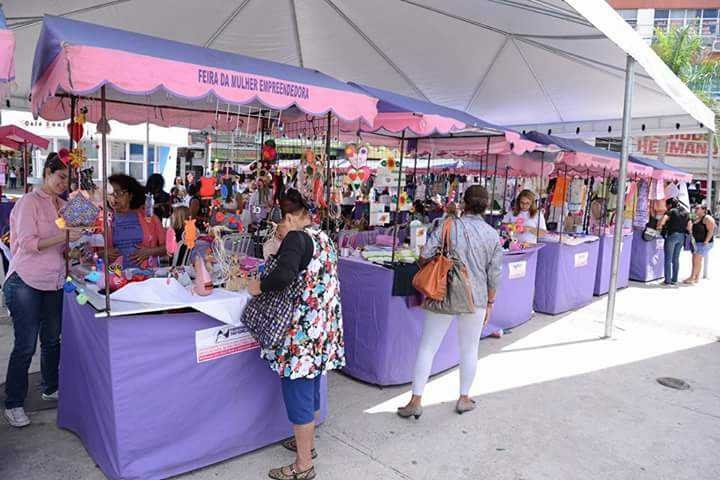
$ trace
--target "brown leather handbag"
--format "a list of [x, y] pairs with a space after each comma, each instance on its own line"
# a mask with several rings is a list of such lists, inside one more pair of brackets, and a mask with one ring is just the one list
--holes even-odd
[[453, 222], [449, 217], [444, 223], [441, 239], [441, 243], [432, 259], [424, 265], [414, 277], [412, 283], [413, 287], [429, 299], [440, 301], [444, 299], [447, 293], [448, 273], [453, 266], [454, 262], [449, 256], [450, 244], [450, 235]]

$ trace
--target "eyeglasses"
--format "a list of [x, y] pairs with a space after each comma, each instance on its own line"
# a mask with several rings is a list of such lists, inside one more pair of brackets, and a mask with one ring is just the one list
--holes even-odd
[[108, 194], [108, 196], [116, 198], [123, 196], [128, 193], [127, 191], [123, 190], [117, 190]]

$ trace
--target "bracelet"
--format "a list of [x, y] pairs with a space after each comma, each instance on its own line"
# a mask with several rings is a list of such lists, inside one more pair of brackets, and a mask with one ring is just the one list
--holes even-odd
[[492, 305], [496, 302], [493, 300], [494, 301], [489, 301], [488, 299], [487, 303], [488, 305]]

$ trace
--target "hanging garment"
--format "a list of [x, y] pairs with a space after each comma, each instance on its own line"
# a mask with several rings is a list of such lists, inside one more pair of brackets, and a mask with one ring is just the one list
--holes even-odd
[[552, 196], [551, 203], [552, 206], [558, 208], [562, 207], [563, 203], [564, 203], [567, 196], [570, 183], [567, 177], [556, 177], [555, 188]]
[[643, 228], [646, 226], [649, 219], [649, 206], [650, 208], [649, 197], [650, 183], [646, 181], [642, 181], [638, 183], [636, 206], [633, 224], [634, 227]]
[[661, 180], [653, 180], [651, 186], [649, 200], [665, 200], [665, 193], [663, 183]]

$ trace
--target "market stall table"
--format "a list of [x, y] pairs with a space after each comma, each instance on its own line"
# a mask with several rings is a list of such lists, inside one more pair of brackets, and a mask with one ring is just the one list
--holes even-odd
[[[610, 235], [605, 235], [600, 238], [599, 245], [598, 260], [594, 291], [594, 295], [599, 296], [608, 293], [611, 273], [611, 262], [614, 238]], [[625, 288], [629, 286], [630, 267], [632, 250], [634, 241], [632, 233], [627, 233], [623, 235], [623, 241], [621, 245], [620, 260], [618, 269], [617, 288]]]
[[513, 328], [526, 322], [532, 317], [538, 254], [543, 245], [539, 246], [516, 252], [505, 252], [503, 262], [500, 284], [496, 296], [494, 307], [488, 322], [483, 331], [483, 337], [498, 331]]
[[553, 315], [559, 314], [585, 306], [592, 301], [598, 257], [599, 242], [595, 240], [577, 245], [572, 245], [548, 242], [543, 249], [539, 251], [538, 259], [534, 305], [536, 311]]
[[[96, 318], [93, 307], [77, 304], [74, 294], [66, 294], [63, 315], [63, 344], [60, 367], [61, 394], [58, 409], [58, 426], [76, 432], [89, 454], [108, 478], [146, 480], [166, 478], [222, 461], [282, 440], [293, 434], [282, 400], [279, 377], [268, 368], [242, 327], [228, 326], [198, 312]], [[325, 384], [322, 391], [323, 417], [327, 409]], [[198, 353], [209, 360], [198, 363]], [[196, 335], [201, 348], [196, 350]]]
[[[415, 359], [422, 333], [422, 325], [425, 314], [415, 297], [392, 296], [393, 282], [393, 271], [385, 267], [354, 258], [342, 258], [339, 263], [346, 357], [346, 366], [342, 371], [352, 377], [369, 383], [384, 386], [405, 384], [412, 381]], [[493, 312], [482, 335], [486, 336], [500, 329], [508, 329], [519, 325], [531, 319], [538, 247], [522, 252], [504, 254], [501, 282]], [[456, 327], [452, 325], [448, 331], [433, 362], [431, 374], [435, 374], [456, 366], [460, 362]]]
[[664, 278], [664, 239], [659, 237], [650, 241], [644, 240], [642, 236], [642, 230], [636, 228], [633, 233], [633, 238], [629, 276], [631, 280], [641, 282], [649, 282]]

